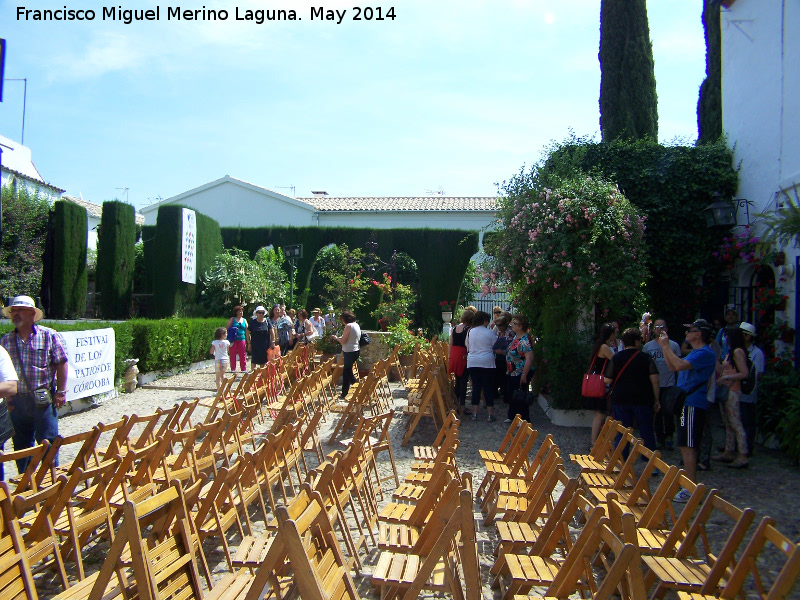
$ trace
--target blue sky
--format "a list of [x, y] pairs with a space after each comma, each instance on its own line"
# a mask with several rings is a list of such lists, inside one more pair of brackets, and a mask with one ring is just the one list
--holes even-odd
[[[49, 182], [96, 204], [119, 196], [140, 208], [228, 174], [284, 193], [307, 197], [312, 190], [327, 190], [331, 195], [421, 195], [441, 189], [448, 195], [495, 195], [495, 184], [538, 160], [545, 145], [571, 134], [599, 136], [599, 2], [587, 0], [403, 0], [394, 4], [395, 20], [353, 22], [353, 6], [390, 8], [391, 3], [270, 1], [168, 3], [128, 2], [122, 8], [161, 8], [161, 20], [129, 24], [101, 20], [103, 3], [40, 0], [26, 7], [92, 9], [99, 13], [93, 22], [41, 22], [16, 20], [18, 1], [0, 0], [0, 37], [7, 38], [6, 78], [28, 78], [25, 141], [41, 174]], [[692, 143], [696, 136], [696, 99], [704, 74], [704, 45], [699, 2], [654, 0], [648, 7], [657, 78], [660, 140]], [[22, 82], [6, 82], [0, 113], [0, 134], [20, 142], [22, 120]], [[166, 21], [167, 6], [203, 7], [229, 10], [227, 22]], [[250, 8], [295, 9], [301, 21], [255, 23], [234, 20], [237, 5], [241, 13]], [[342, 23], [310, 21], [310, 5], [348, 11]]]

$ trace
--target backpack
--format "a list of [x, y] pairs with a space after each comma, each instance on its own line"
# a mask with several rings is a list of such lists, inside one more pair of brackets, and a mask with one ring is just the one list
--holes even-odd
[[238, 333], [238, 327], [234, 326], [230, 326], [232, 327], [227, 328], [227, 340], [232, 344], [236, 342]]

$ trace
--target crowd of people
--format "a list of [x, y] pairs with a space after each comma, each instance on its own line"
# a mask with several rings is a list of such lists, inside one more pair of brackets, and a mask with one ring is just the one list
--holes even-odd
[[[492, 315], [468, 305], [461, 313], [459, 323], [452, 329], [449, 342], [449, 372], [455, 375], [455, 392], [458, 402], [458, 414], [470, 416], [472, 420], [478, 420], [481, 395], [483, 395], [488, 422], [495, 421], [494, 402], [499, 392], [508, 408], [505, 423], [510, 423], [515, 415], [519, 414], [528, 420], [528, 387], [534, 372], [533, 341], [528, 332], [530, 322], [524, 315], [505, 312], [499, 307], [494, 307]], [[471, 407], [466, 407], [468, 380], [472, 383]]]
[[[695, 482], [697, 471], [710, 469], [710, 461], [718, 461], [732, 468], [747, 468], [755, 437], [755, 408], [758, 378], [765, 370], [764, 352], [754, 345], [756, 330], [752, 324], [740, 321], [734, 307], [726, 310], [725, 325], [717, 333], [708, 321], [701, 319], [685, 325], [685, 337], [681, 345], [670, 338], [666, 321], [645, 313], [639, 326], [625, 329], [620, 336], [618, 323], [610, 322], [602, 325], [591, 352], [587, 375], [602, 374], [606, 386], [605, 393], [585, 397], [586, 407], [594, 412], [591, 440], [593, 445], [606, 417], [610, 415], [630, 428], [636, 426], [645, 445], [652, 450], [679, 448], [683, 466], [688, 476]], [[718, 403], [726, 431], [725, 448], [712, 457], [712, 436], [707, 424], [709, 412]], [[682, 489], [675, 498], [675, 502], [686, 502], [689, 493]]]
[[[345, 360], [350, 362], [350, 367], [358, 358], [358, 342], [361, 333], [354, 314], [344, 310], [339, 317], [344, 330], [342, 336], [335, 336], [332, 331], [337, 325], [333, 307], [329, 305], [327, 314], [323, 315], [320, 308], [314, 308], [310, 317], [305, 309], [288, 309], [282, 304], [274, 304], [269, 311], [262, 305], [257, 306], [249, 320], [244, 317], [244, 308], [240, 305], [235, 306], [226, 326], [217, 329], [208, 354], [214, 355], [217, 388], [221, 385], [223, 377], [230, 371], [236, 373], [237, 363], [243, 374], [247, 369], [247, 352], [251, 353], [251, 366], [263, 366], [275, 354], [285, 355], [297, 345], [312, 342], [326, 335], [326, 329], [331, 338], [342, 344]], [[358, 331], [355, 343], [350, 339], [350, 331]], [[350, 388], [348, 383], [343, 392]]]

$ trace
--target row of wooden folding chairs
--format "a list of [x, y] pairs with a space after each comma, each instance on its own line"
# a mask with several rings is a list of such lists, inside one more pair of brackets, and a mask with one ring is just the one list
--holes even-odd
[[[157, 600], [170, 598], [254, 600], [267, 597], [280, 598], [292, 594], [316, 600], [343, 598], [354, 600], [358, 597], [343, 556], [333, 536], [333, 530], [320, 496], [314, 492], [301, 494], [289, 507], [279, 507], [277, 517], [279, 526], [254, 573], [248, 569], [237, 569], [217, 583], [209, 593], [203, 594], [197, 565], [199, 549], [193, 538], [188, 497], [177, 482], [166, 490], [142, 502], [127, 501], [123, 507], [124, 517], [101, 570], [56, 598], [61, 599], [138, 598]], [[18, 579], [24, 583], [26, 574], [23, 563]], [[28, 598], [36, 598], [36, 590], [31, 588]]]
[[[548, 595], [558, 595], [556, 581], [574, 549], [586, 540], [586, 527], [595, 509], [603, 512], [595, 518], [608, 520], [607, 525], [621, 543], [631, 545], [644, 559], [633, 561], [637, 568], [615, 583], [633, 598], [645, 598], [645, 589], [653, 588], [652, 598], [661, 598], [670, 590], [678, 590], [686, 600], [694, 593], [696, 599], [722, 594], [729, 598], [741, 591], [749, 574], [762, 597], [785, 592], [797, 578], [800, 567], [799, 549], [776, 529], [772, 520], [766, 517], [737, 561], [736, 554], [755, 516], [751, 509], [740, 510], [722, 499], [715, 489], [706, 494], [705, 486], [690, 481], [682, 470], [665, 463], [657, 452], [649, 450], [618, 423], [610, 423], [603, 435], [621, 436], [620, 445], [628, 448], [628, 455], [621, 463], [615, 449], [605, 448], [591, 456], [575, 457], [585, 465], [578, 477], [571, 480], [563, 470], [556, 446], [547, 438], [523, 477], [507, 477], [501, 480], [499, 495], [489, 504], [488, 513], [502, 508], [503, 520], [496, 522], [500, 539], [497, 550], [498, 558], [492, 570], [497, 585], [504, 584], [502, 575], [510, 579], [504, 594], [509, 597], [534, 585], [549, 585]], [[759, 570], [757, 555], [766, 544], [783, 552], [785, 561], [779, 573], [766, 584], [764, 569]], [[713, 548], [705, 526], [712, 521], [717, 527], [726, 523], [730, 533], [721, 548]], [[497, 453], [485, 453], [488, 458], [505, 461], [519, 432], [512, 426]], [[674, 511], [672, 498], [682, 488], [689, 492], [690, 497], [679, 516]], [[585, 521], [583, 531], [573, 540], [565, 533], [576, 516]], [[649, 480], [656, 471], [663, 476], [656, 490], [651, 493]], [[584, 575], [587, 589], [595, 598], [603, 586], [592, 590], [589, 574]], [[646, 572], [644, 588], [638, 583], [642, 566]], [[646, 464], [638, 476], [633, 468], [645, 459]], [[605, 559], [598, 553], [591, 564]], [[547, 450], [544, 460], [538, 461], [545, 446]], [[552, 556], [556, 549], [561, 552], [561, 558]]]
[[473, 511], [472, 479], [469, 473], [459, 473], [453, 453], [457, 445], [458, 420], [453, 412], [436, 441], [438, 445], [432, 448], [419, 448], [410, 472], [393, 496], [393, 500], [383, 507], [378, 517], [379, 533], [378, 545], [381, 552], [372, 575], [372, 585], [380, 588], [383, 598], [416, 598], [424, 590], [447, 592], [455, 598], [477, 599], [481, 597], [481, 588]]
[[[153, 440], [155, 414], [151, 420], [134, 416], [121, 420], [116, 430], [109, 430], [101, 424], [71, 440], [57, 438], [52, 447], [64, 447], [63, 441], [80, 444], [80, 448], [71, 464], [57, 467], [51, 462], [40, 460], [32, 476], [28, 471], [18, 478], [11, 496], [22, 529], [26, 550], [31, 561], [43, 568], [52, 562], [56, 566], [63, 588], [69, 585], [64, 566], [64, 560], [73, 557], [79, 581], [85, 577], [82, 555], [83, 548], [99, 535], [110, 537], [119, 518], [121, 505], [127, 499], [137, 500], [151, 495], [174, 480], [189, 482], [216, 471], [218, 461], [230, 464], [230, 456], [244, 452], [238, 427], [247, 420], [241, 414], [229, 415], [215, 423], [199, 424], [190, 429], [181, 431], [166, 430]], [[46, 443], [25, 451], [10, 453], [4, 459], [23, 455], [53, 458]], [[111, 435], [111, 445], [99, 450], [97, 444], [102, 430]], [[145, 423], [139, 438], [130, 437], [131, 422]], [[115, 444], [119, 431], [127, 431], [129, 436], [124, 444]], [[22, 488], [25, 481], [43, 483]], [[44, 470], [48, 472], [47, 477], [37, 476]], [[179, 411], [165, 411], [174, 417]], [[142, 446], [143, 439], [151, 443]], [[117, 452], [109, 457], [111, 449]]]

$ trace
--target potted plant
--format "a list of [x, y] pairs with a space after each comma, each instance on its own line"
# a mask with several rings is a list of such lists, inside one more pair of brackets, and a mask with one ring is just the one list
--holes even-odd
[[453, 310], [455, 305], [455, 301], [440, 301], [439, 305], [442, 312], [442, 318], [445, 323], [448, 323], [452, 321], [453, 314]]
[[398, 354], [401, 366], [407, 368], [413, 365], [413, 354], [415, 349], [418, 345], [426, 349], [431, 343], [422, 336], [415, 335], [409, 328], [411, 323], [410, 319], [402, 318], [399, 323], [389, 327], [389, 334], [385, 340], [390, 349], [399, 346]]
[[341, 352], [341, 345], [331, 337], [334, 332], [332, 327], [326, 327], [324, 331], [324, 335], [318, 338], [314, 342], [316, 347], [316, 351], [322, 355], [322, 361]]

